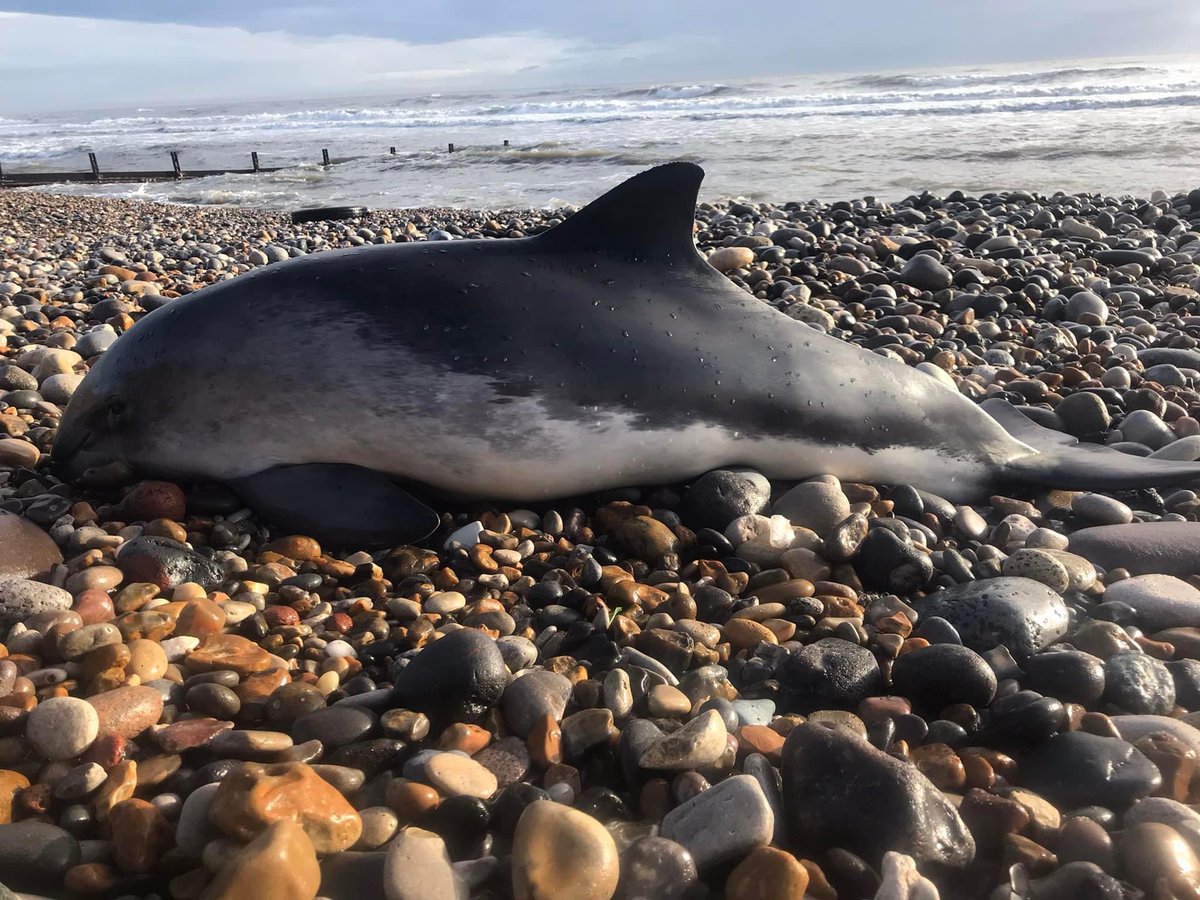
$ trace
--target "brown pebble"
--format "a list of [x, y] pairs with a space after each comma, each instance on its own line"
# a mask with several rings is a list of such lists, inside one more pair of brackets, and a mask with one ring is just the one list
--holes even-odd
[[236, 769], [220, 782], [209, 810], [209, 819], [229, 835], [241, 840], [251, 839], [273, 822], [283, 819], [295, 821], [304, 828], [318, 853], [338, 852], [350, 848], [361, 835], [361, 818], [340, 793], [305, 763], [290, 762], [266, 765], [247, 763]]
[[183, 519], [186, 513], [186, 498], [181, 488], [173, 483], [162, 481], [144, 481], [137, 484], [125, 497], [120, 506], [124, 515], [135, 521], [147, 521], [155, 519]]
[[420, 822], [428, 813], [437, 808], [441, 801], [441, 797], [433, 787], [422, 783], [401, 779], [395, 779], [387, 783], [385, 795], [387, 805], [396, 813], [401, 827]]
[[1078, 861], [1094, 863], [1110, 874], [1115, 873], [1115, 857], [1112, 839], [1102, 826], [1093, 820], [1082, 816], [1075, 816], [1066, 820], [1056, 841], [1055, 846], [1060, 865]]
[[966, 774], [963, 762], [950, 746], [943, 743], [933, 743], [913, 748], [910, 755], [913, 762], [921, 773], [925, 775], [939, 790], [960, 792], [966, 784]]
[[1174, 877], [1193, 878], [1200, 875], [1200, 861], [1185, 839], [1171, 827], [1160, 823], [1140, 823], [1123, 831], [1118, 840], [1117, 847], [1121, 867], [1125, 878], [1145, 891], [1153, 893], [1160, 879], [1170, 879]]
[[259, 552], [266, 553], [275, 553], [285, 558], [297, 561], [314, 561], [320, 559], [322, 552], [319, 543], [313, 538], [300, 535], [292, 535], [277, 539], [263, 546]]
[[126, 760], [116, 764], [109, 772], [106, 781], [102, 784], [92, 802], [97, 820], [101, 822], [107, 821], [111, 810], [118, 804], [133, 797], [138, 784], [137, 763], [133, 760]]
[[738, 744], [738, 756], [742, 759], [752, 753], [760, 753], [767, 758], [772, 765], [779, 766], [781, 762], [781, 751], [786, 738], [766, 726], [754, 725], [747, 725], [739, 728], [736, 733]]
[[137, 780], [138, 788], [147, 788], [158, 787], [178, 771], [182, 764], [182, 759], [179, 755], [171, 754], [162, 754], [143, 758], [138, 761]]
[[806, 859], [799, 859], [800, 864], [806, 871], [809, 877], [807, 893], [813, 900], [838, 900], [838, 894], [828, 881], [822, 869], [816, 862]]
[[126, 739], [118, 734], [106, 734], [106, 736], [97, 739], [79, 758], [79, 762], [93, 762], [105, 769], [113, 768], [118, 763], [125, 758], [125, 750], [128, 743]]
[[115, 617], [115, 609], [113, 603], [106, 590], [88, 590], [80, 593], [76, 596], [72, 608], [81, 618], [84, 625], [97, 624], [110, 621]]
[[980, 846], [994, 850], [999, 847], [1005, 834], [1018, 833], [1030, 824], [1030, 814], [1016, 801], [973, 788], [967, 791], [959, 808], [960, 815]]
[[64, 884], [70, 891], [86, 894], [100, 894], [109, 892], [115, 886], [118, 876], [111, 867], [102, 863], [88, 863], [74, 866], [67, 871], [64, 876]]
[[128, 874], [148, 873], [154, 869], [165, 851], [173, 844], [174, 830], [159, 809], [147, 801], [134, 798], [122, 801], [113, 806], [107, 817], [112, 836], [114, 858], [120, 870]]
[[531, 760], [538, 766], [546, 767], [561, 763], [563, 758], [562, 749], [562, 737], [561, 726], [554, 716], [547, 714], [540, 718], [535, 724], [529, 735], [527, 742]]
[[1120, 738], [1120, 734], [1112, 721], [1107, 715], [1097, 712], [1086, 712], [1080, 722], [1080, 730], [1103, 737]]
[[0, 824], [10, 824], [13, 820], [13, 810], [14, 802], [18, 795], [30, 786], [29, 780], [21, 773], [9, 770], [0, 770]]
[[441, 750], [458, 750], [473, 756], [489, 744], [492, 736], [488, 730], [477, 725], [455, 723], [446, 728], [439, 737], [436, 747]]
[[287, 671], [281, 668], [275, 668], [247, 677], [234, 688], [235, 692], [243, 703], [259, 699], [265, 699], [269, 697], [280, 687], [289, 683], [291, 679]]
[[805, 897], [809, 881], [809, 872], [793, 855], [777, 848], [761, 846], [756, 848], [732, 870], [725, 884], [725, 900], [801, 900]]
[[609, 900], [616, 890], [619, 870], [617, 848], [611, 835], [599, 821], [585, 813], [552, 801], [539, 800], [526, 807], [519, 820], [512, 844], [512, 883], [515, 900]]
[[1197, 752], [1177, 737], [1167, 732], [1159, 732], [1146, 735], [1134, 742], [1134, 746], [1157, 766], [1162, 776], [1162, 784], [1155, 795], [1183, 802], [1187, 802], [1191, 782], [1197, 771]]
[[163, 696], [154, 688], [143, 686], [125, 686], [88, 698], [88, 702], [95, 708], [99, 718], [99, 735], [118, 734], [126, 738], [133, 738], [158, 721], [163, 711]]
[[1003, 838], [1003, 863], [1005, 867], [1022, 863], [1034, 877], [1049, 873], [1058, 866], [1058, 860], [1054, 853], [1027, 837], [1017, 834], [1006, 834]]
[[135, 675], [144, 683], [162, 678], [166, 673], [169, 665], [166, 654], [158, 642], [143, 639], [131, 641], [128, 646], [131, 658], [124, 668], [128, 675]]
[[206, 598], [189, 600], [178, 614], [174, 634], [178, 636], [190, 636], [202, 639], [221, 632], [225, 625], [227, 617], [225, 611], [216, 603]]
[[154, 731], [154, 738], [165, 753], [180, 753], [186, 750], [202, 747], [210, 743], [216, 735], [233, 727], [234, 723], [206, 717], [206, 718], [185, 719], [162, 727]]
[[269, 825], [228, 862], [203, 894], [204, 900], [314, 900], [320, 887], [321, 875], [314, 847], [304, 830], [290, 819], [282, 819]]
[[271, 658], [267, 651], [248, 639], [234, 634], [217, 633], [205, 637], [200, 645], [189, 654], [186, 661], [188, 667], [197, 672], [231, 670], [242, 676], [251, 675], [262, 672], [271, 666]]

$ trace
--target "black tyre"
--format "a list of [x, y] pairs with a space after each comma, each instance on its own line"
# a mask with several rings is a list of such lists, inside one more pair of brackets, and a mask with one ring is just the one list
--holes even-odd
[[301, 209], [291, 213], [291, 219], [293, 223], [301, 223], [328, 220], [340, 220], [354, 218], [365, 215], [368, 211], [366, 207], [350, 207], [322, 207]]

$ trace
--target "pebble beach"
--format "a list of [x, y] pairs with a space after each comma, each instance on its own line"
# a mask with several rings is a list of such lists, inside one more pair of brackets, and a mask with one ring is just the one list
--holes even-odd
[[[1024, 900], [1200, 898], [1200, 484], [1104, 493], [1021, 489], [960, 506], [908, 484], [854, 484], [829, 476], [785, 484], [741, 468], [708, 472], [689, 484], [639, 485], [528, 508], [480, 505], [442, 509], [442, 528], [423, 544], [368, 552], [274, 531], [221, 486], [142, 481], [103, 489], [61, 483], [48, 466], [59, 418], [86, 371], [148, 312], [237, 275], [299, 256], [368, 243], [526, 237], [559, 223], [570, 211], [375, 210], [353, 219], [293, 224], [285, 213], [2, 191], [0, 204], [0, 897], [210, 900], [546, 900]], [[1200, 461], [1200, 191], [1140, 197], [1022, 192], [814, 202], [704, 202], [696, 211], [697, 246], [728, 279], [797, 322], [921, 370], [975, 401], [1003, 397], [1044, 427], [1137, 456]]]

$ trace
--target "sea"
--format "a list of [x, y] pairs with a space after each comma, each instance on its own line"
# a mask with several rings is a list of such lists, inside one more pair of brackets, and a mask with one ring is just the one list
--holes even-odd
[[754, 201], [835, 200], [872, 196], [894, 201], [920, 191], [977, 193], [1005, 189], [1147, 195], [1157, 188], [1173, 192], [1200, 187], [1200, 61], [1171, 58], [1060, 61], [890, 72], [813, 74], [745, 80], [582, 87], [518, 92], [462, 92], [98, 110], [0, 118], [0, 164], [6, 172], [87, 170], [91, 150], [104, 171], [170, 168], [169, 151], [178, 151], [182, 169], [249, 168], [252, 150], [272, 173], [222, 175], [164, 183], [64, 184], [52, 191], [197, 204], [286, 209], [335, 203], [384, 208], [446, 206], [501, 210], [582, 204], [640, 169], [671, 160], [694, 160], [708, 172], [700, 199], [739, 197]]

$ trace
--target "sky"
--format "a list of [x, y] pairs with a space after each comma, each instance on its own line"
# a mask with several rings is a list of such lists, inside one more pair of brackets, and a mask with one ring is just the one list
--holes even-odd
[[490, 89], [675, 82], [829, 71], [880, 71], [1022, 61], [1192, 53], [1200, 43], [1200, 3], [1191, 0], [795, 0], [749, 5], [720, 0], [455, 0], [305, 0], [290, 5], [273, 0], [0, 0], [0, 112], [50, 112], [155, 103], [191, 103]]

